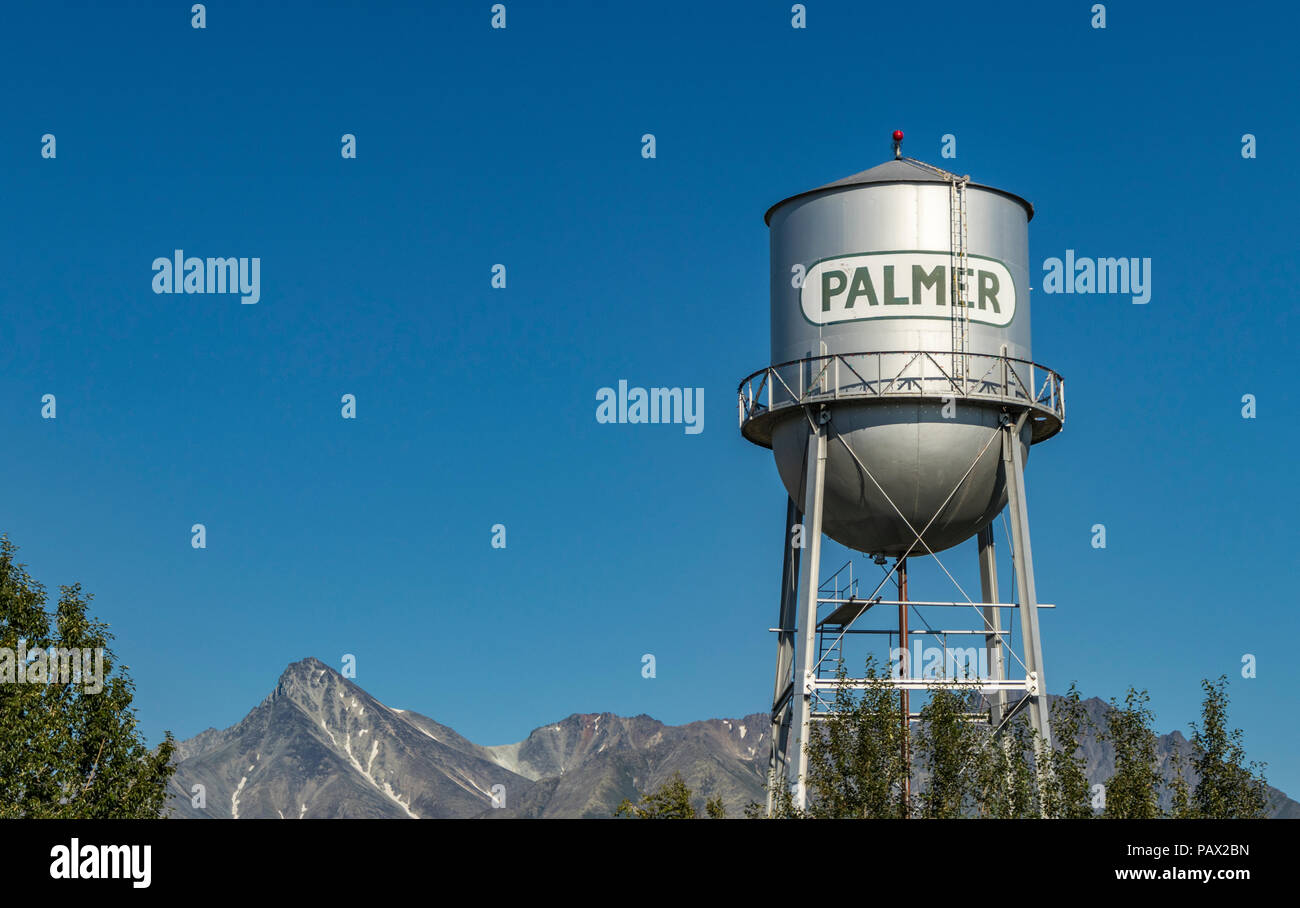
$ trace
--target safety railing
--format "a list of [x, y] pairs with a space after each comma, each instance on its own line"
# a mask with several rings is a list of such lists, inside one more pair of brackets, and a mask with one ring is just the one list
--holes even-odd
[[763, 445], [770, 442], [767, 423], [782, 410], [811, 404], [878, 398], [927, 398], [946, 401], [950, 399], [989, 402], [1033, 411], [1033, 441], [1041, 441], [1061, 430], [1065, 417], [1064, 381], [1058, 373], [1027, 360], [991, 354], [965, 353], [966, 375], [952, 375], [951, 353], [936, 351], [879, 351], [816, 356], [774, 365], [747, 376], [738, 387], [739, 424], [746, 437]]

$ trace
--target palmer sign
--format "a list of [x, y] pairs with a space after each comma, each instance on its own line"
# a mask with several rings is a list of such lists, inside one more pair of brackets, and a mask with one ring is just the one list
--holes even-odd
[[[809, 322], [819, 325], [877, 318], [950, 318], [950, 254], [946, 252], [905, 251], [856, 254], [817, 262], [806, 274], [800, 296], [802, 312]], [[1014, 317], [1016, 303], [1015, 284], [1006, 266], [998, 260], [968, 255], [966, 294], [970, 321], [1001, 327], [1008, 325]]]

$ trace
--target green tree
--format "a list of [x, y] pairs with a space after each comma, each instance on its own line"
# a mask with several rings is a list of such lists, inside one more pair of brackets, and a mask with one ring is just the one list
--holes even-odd
[[1014, 719], [997, 735], [987, 734], [976, 759], [975, 784], [975, 811], [980, 817], [1003, 819], [1036, 818], [1040, 816], [1037, 794], [1037, 783], [1032, 762], [1035, 738], [1023, 713]]
[[[773, 809], [770, 819], [801, 819], [810, 817], [808, 813], [795, 807], [792, 787], [784, 777], [770, 781], [764, 790], [772, 793]], [[751, 802], [744, 807], [744, 816], [749, 819], [760, 819], [769, 818], [766, 805], [758, 802]]]
[[[908, 770], [902, 759], [903, 732], [896, 693], [886, 685], [869, 685], [857, 695], [846, 686], [837, 687], [829, 718], [816, 726], [807, 747], [808, 767], [806, 782], [809, 803], [808, 816], [822, 818], [898, 818], [906, 815], [903, 784]], [[779, 784], [774, 812], [779, 816], [795, 816], [787, 786]], [[864, 677], [869, 681], [884, 679], [873, 657], [866, 661]], [[845, 669], [841, 666], [838, 677], [846, 678]]]
[[[1104, 731], [1097, 729], [1084, 707], [1076, 683], [1052, 707], [1054, 748], [1046, 753], [1022, 713], [995, 735], [968, 721], [969, 701], [950, 690], [933, 689], [914, 737], [927, 785], [915, 798], [919, 816], [926, 818], [960, 817], [1081, 819], [1096, 816], [1082, 745], [1090, 735], [1113, 746], [1115, 770], [1107, 783], [1104, 818], [1246, 818], [1267, 816], [1268, 793], [1261, 763], [1246, 764], [1241, 729], [1228, 730], [1226, 676], [1205, 682], [1201, 724], [1193, 726], [1191, 763], [1177, 750], [1162, 774], [1147, 692], [1129, 688], [1122, 705], [1112, 700]], [[891, 818], [904, 816], [903, 783], [908, 774], [901, 757], [902, 730], [893, 689], [870, 685], [857, 697], [845, 686], [838, 687], [829, 718], [818, 726], [808, 746], [808, 809], [796, 810], [787, 780], [775, 780], [774, 817]], [[754, 802], [744, 810], [748, 817], [765, 816], [766, 808]], [[867, 660], [867, 680], [879, 679], [873, 661]], [[1162, 813], [1159, 804], [1167, 791], [1171, 807]], [[1199, 778], [1193, 792], [1187, 776]]]
[[[678, 771], [655, 792], [643, 794], [637, 804], [625, 798], [616, 810], [615, 816], [628, 816], [641, 819], [695, 819], [699, 816], [692, 803], [693, 794]], [[725, 818], [725, 809], [720, 795], [716, 795], [705, 802], [706, 817], [713, 819]]]
[[1072, 682], [1067, 694], [1059, 699], [1052, 709], [1051, 723], [1055, 747], [1050, 756], [1042, 791], [1043, 811], [1048, 818], [1081, 819], [1094, 817], [1091, 799], [1091, 787], [1087, 778], [1086, 765], [1079, 746], [1085, 729], [1095, 732], [1095, 728], [1084, 707], [1076, 684]]
[[966, 717], [969, 707], [967, 700], [953, 691], [936, 687], [930, 691], [930, 698], [921, 711], [917, 735], [919, 760], [928, 777], [924, 791], [918, 796], [922, 818], [942, 819], [968, 817], [974, 808], [979, 779], [977, 769], [979, 759], [989, 752], [996, 753], [998, 748], [983, 752], [980, 734]]
[[1187, 776], [1187, 763], [1181, 751], [1175, 750], [1170, 759], [1168, 788], [1170, 792], [1170, 807], [1165, 816], [1169, 818], [1180, 819], [1196, 819], [1196, 813], [1191, 801], [1190, 791]]
[[[17, 547], [6, 537], [0, 537], [0, 818], [153, 818], [160, 817], [172, 768], [173, 739], [169, 732], [160, 746], [151, 752], [139, 731], [132, 703], [134, 688], [124, 665], [118, 665], [109, 647], [108, 625], [86, 615], [91, 596], [83, 595], [79, 585], [63, 586], [54, 615], [46, 612], [47, 593], [15, 559]], [[100, 652], [102, 661], [88, 665], [78, 657], [82, 651]]]
[[1263, 774], [1264, 766], [1256, 763], [1244, 765], [1245, 755], [1240, 728], [1229, 730], [1227, 715], [1229, 701], [1226, 676], [1220, 676], [1217, 681], [1203, 680], [1202, 687], [1205, 692], [1200, 726], [1194, 725], [1191, 742], [1198, 752], [1193, 762], [1198, 780], [1190, 805], [1193, 815], [1203, 818], [1229, 819], [1265, 817], [1267, 805], [1267, 784]]
[[1123, 708], [1113, 700], [1103, 740], [1111, 742], [1114, 752], [1115, 771], [1106, 785], [1105, 818], [1146, 819], [1159, 817], [1158, 792], [1162, 782], [1156, 758], [1156, 736], [1151, 727], [1153, 718], [1148, 706], [1149, 698], [1146, 691], [1139, 692], [1129, 688]]

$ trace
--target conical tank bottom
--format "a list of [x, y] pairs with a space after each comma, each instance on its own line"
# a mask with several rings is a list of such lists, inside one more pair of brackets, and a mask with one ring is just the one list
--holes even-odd
[[[825, 471], [823, 533], [843, 545], [870, 554], [917, 556], [950, 548], [973, 536], [990, 523], [1006, 504], [1006, 479], [998, 434], [1001, 408], [962, 404], [946, 419], [942, 402], [901, 401], [835, 405], [831, 409]], [[791, 498], [802, 508], [809, 425], [801, 410], [773, 428], [772, 446], [780, 476]], [[1020, 434], [1021, 454], [1027, 459], [1031, 430], [1026, 426]], [[926, 525], [922, 544], [913, 542]]]

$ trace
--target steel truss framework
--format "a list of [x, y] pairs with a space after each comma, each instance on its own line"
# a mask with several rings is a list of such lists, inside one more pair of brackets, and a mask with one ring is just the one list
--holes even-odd
[[[858, 689], [881, 684], [900, 690], [906, 722], [918, 717], [908, 711], [906, 691], [940, 688], [981, 692], [989, 708], [969, 718], [987, 721], [998, 731], [1024, 709], [1042, 745], [1052, 746], [1039, 626], [1037, 597], [1030, 539], [1020, 433], [1028, 421], [1051, 420], [1041, 439], [1058, 432], [1064, 419], [1064, 388], [1059, 376], [1046, 369], [1045, 391], [1034, 392], [1034, 381], [1005, 380], [998, 390], [1004, 413], [985, 446], [924, 528], [912, 526], [869, 469], [835, 430], [831, 409], [826, 406], [827, 385], [791, 389], [776, 366], [746, 379], [751, 385], [757, 375], [791, 393], [777, 404], [760, 404], [743, 382], [740, 391], [742, 431], [754, 441], [771, 431], [753, 427], [754, 421], [770, 419], [773, 409], [801, 408], [809, 427], [801, 504], [789, 499], [783, 531], [783, 565], [777, 635], [776, 670], [771, 718], [768, 811], [773, 809], [775, 784], [784, 779], [790, 784], [796, 808], [806, 808], [807, 742], [814, 722], [826, 717], [835, 689], [845, 686]], [[820, 569], [826, 457], [830, 444], [841, 444], [907, 525], [914, 541], [868, 596], [858, 597], [856, 580], [841, 584], [841, 570], [822, 583]], [[979, 630], [924, 630], [917, 633], [944, 638], [959, 634], [981, 637], [987, 658], [986, 676], [917, 678], [904, 667], [900, 676], [881, 680], [836, 676], [847, 635], [895, 633], [861, 628], [860, 618], [881, 607], [898, 608], [900, 646], [907, 647], [907, 616], [935, 610], [970, 609], [980, 618]], [[1007, 512], [1018, 602], [1000, 602], [992, 525], [979, 532], [980, 598], [973, 601], [922, 538], [961, 488], [979, 460], [994, 443], [1000, 444], [1008, 492]], [[963, 598], [952, 601], [907, 601], [905, 564], [912, 555], [932, 557]], [[1002, 623], [1003, 609], [1019, 613], [1023, 652], [1015, 653]], [[880, 592], [892, 578], [900, 582], [899, 599], [884, 599]], [[973, 383], [950, 378], [945, 397], [953, 396], [953, 387], [971, 390]], [[823, 375], [839, 357], [818, 357]], [[852, 396], [882, 396], [879, 381], [868, 392]], [[926, 388], [914, 397], [940, 397]], [[831, 400], [841, 399], [837, 380]], [[796, 524], [804, 526], [801, 534], [791, 533]], [[804, 361], [793, 364], [802, 375]], [[1036, 424], [1032, 437], [1041, 441]]]

